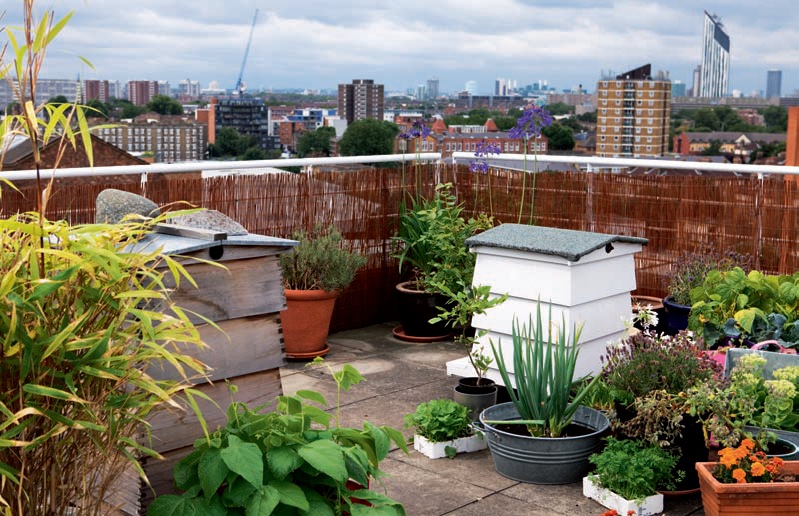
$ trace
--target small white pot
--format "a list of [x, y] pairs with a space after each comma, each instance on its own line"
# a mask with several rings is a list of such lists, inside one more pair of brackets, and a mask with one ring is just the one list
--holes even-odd
[[621, 515], [626, 516], [631, 510], [637, 516], [648, 516], [663, 513], [663, 494], [658, 494], [648, 497], [641, 501], [628, 500], [613, 492], [600, 486], [598, 480], [598, 476], [590, 477], [586, 476], [583, 480], [583, 495], [592, 499], [609, 509], [614, 509]]
[[476, 431], [473, 435], [449, 441], [435, 443], [420, 435], [414, 435], [414, 449], [426, 456], [432, 459], [436, 459], [446, 457], [446, 449], [448, 446], [456, 449], [457, 453], [468, 453], [483, 450], [487, 448], [487, 442], [482, 432]]

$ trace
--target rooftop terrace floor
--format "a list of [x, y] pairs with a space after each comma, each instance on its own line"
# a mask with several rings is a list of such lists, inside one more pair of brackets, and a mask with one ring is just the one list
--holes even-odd
[[[403, 503], [408, 515], [428, 516], [449, 515], [488, 515], [492, 514], [531, 515], [597, 516], [604, 512], [605, 508], [582, 495], [581, 483], [553, 486], [527, 484], [508, 479], [496, 473], [489, 450], [459, 455], [454, 459], [431, 460], [413, 450], [407, 455], [395, 448], [380, 466], [389, 476], [382, 481], [387, 495]], [[331, 349], [325, 361], [336, 369], [346, 363], [353, 365], [367, 380], [342, 395], [341, 417], [343, 425], [360, 427], [365, 419], [375, 424], [402, 429], [404, 415], [413, 412], [419, 403], [440, 398], [451, 398], [455, 377], [446, 376], [446, 362], [464, 356], [463, 349], [451, 341], [426, 344], [416, 344], [400, 341], [392, 336], [392, 324], [386, 323], [334, 334], [328, 339]], [[307, 368], [303, 362], [291, 362], [280, 370], [284, 393], [293, 393], [300, 389], [312, 389], [321, 392], [333, 407], [336, 399], [335, 383], [325, 368]], [[704, 515], [699, 493], [683, 497], [670, 497], [665, 500], [665, 516]], [[412, 433], [409, 428], [402, 431], [409, 438]]]

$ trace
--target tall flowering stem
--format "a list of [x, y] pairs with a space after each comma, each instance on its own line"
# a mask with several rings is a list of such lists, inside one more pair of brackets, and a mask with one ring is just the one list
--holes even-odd
[[[518, 223], [521, 223], [522, 219], [524, 204], [524, 200], [526, 193], [527, 157], [529, 140], [540, 138], [542, 128], [547, 127], [552, 125], [553, 119], [549, 111], [544, 108], [533, 105], [524, 110], [521, 116], [518, 118], [516, 127], [512, 128], [509, 133], [510, 137], [516, 139], [522, 139], [524, 143], [524, 171], [518, 219]], [[533, 225], [534, 217], [534, 209], [537, 169], [537, 146], [534, 150], [534, 160], [533, 181], [530, 204], [530, 215], [528, 223]]]
[[[417, 196], [421, 189], [420, 164], [421, 142], [426, 140], [431, 131], [425, 124], [423, 120], [419, 119], [413, 123], [411, 127], [408, 131], [400, 133], [400, 138], [406, 141], [415, 140], [415, 151], [416, 157], [414, 165], [415, 165], [416, 178], [415, 179], [417, 191]], [[403, 158], [402, 174], [402, 181], [403, 193], [400, 205], [400, 213], [404, 214], [406, 206], [406, 197], [407, 193], [405, 187], [405, 162]], [[404, 147], [403, 149], [403, 156], [404, 158]]]
[[[483, 174], [487, 174], [489, 201], [489, 213], [493, 218], [493, 205], [490, 178], [488, 160], [492, 155], [495, 156], [501, 154], [501, 146], [496, 143], [492, 143], [483, 141], [478, 143], [473, 158], [470, 163], [470, 172], [478, 172]], [[475, 191], [475, 199], [477, 195], [477, 188]]]

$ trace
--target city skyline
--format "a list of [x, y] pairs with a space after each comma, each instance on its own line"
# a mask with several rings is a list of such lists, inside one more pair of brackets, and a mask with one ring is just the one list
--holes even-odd
[[[468, 81], [476, 81], [478, 94], [492, 93], [497, 78], [513, 79], [521, 86], [543, 80], [559, 90], [578, 87], [593, 91], [602, 74], [617, 73], [651, 62], [653, 71], [668, 70], [671, 79], [691, 85], [693, 69], [701, 62], [703, 10], [720, 16], [731, 41], [730, 90], [739, 90], [745, 95], [765, 90], [768, 69], [782, 69], [782, 95], [792, 94], [799, 86], [799, 56], [791, 50], [799, 45], [799, 32], [793, 29], [799, 16], [791, 3], [781, 0], [759, 6], [753, 17], [750, 3], [739, 1], [694, 3], [687, 0], [664, 2], [566, 0], [561, 2], [498, 0], [489, 8], [445, 0], [434, 5], [416, 0], [395, 3], [352, 0], [345, 5], [320, 1], [246, 0], [228, 2], [174, 1], [164, 5], [154, 0], [139, 0], [135, 9], [120, 15], [118, 3], [107, 0], [59, 0], [56, 16], [75, 10], [73, 18], [48, 53], [41, 77], [128, 80], [168, 80], [173, 86], [183, 79], [199, 80], [203, 88], [215, 79], [222, 88], [234, 88], [256, 7], [259, 13], [243, 78], [250, 90], [298, 88], [334, 90], [338, 84], [364, 77], [385, 85], [387, 91], [404, 91], [437, 76], [441, 92], [461, 92]], [[12, 1], [2, 21], [11, 26], [21, 24], [22, 2]], [[77, 58], [86, 57], [97, 69], [92, 71]]]

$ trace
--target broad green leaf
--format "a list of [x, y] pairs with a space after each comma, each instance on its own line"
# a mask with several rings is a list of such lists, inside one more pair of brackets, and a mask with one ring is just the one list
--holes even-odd
[[261, 486], [250, 498], [245, 508], [245, 516], [269, 516], [280, 502], [280, 494], [275, 488], [268, 486]]
[[310, 390], [298, 390], [295, 394], [301, 398], [309, 400], [314, 401], [324, 406], [327, 406], [327, 402], [324, 396], [320, 393], [316, 391]]
[[196, 511], [193, 504], [190, 499], [175, 495], [163, 495], [156, 498], [149, 507], [147, 512], [147, 516], [199, 516]]
[[288, 446], [280, 446], [282, 447], [270, 448], [267, 452], [267, 463], [270, 470], [274, 476], [280, 479], [284, 478], [290, 473], [296, 469], [302, 464], [302, 460], [295, 450]]
[[347, 391], [352, 385], [356, 385], [366, 380], [351, 364], [345, 364], [340, 371], [333, 373], [334, 378], [341, 388], [342, 390]]
[[234, 435], [228, 436], [228, 447], [221, 450], [221, 456], [224, 462], [230, 470], [238, 474], [258, 489], [263, 483], [263, 457], [258, 445], [251, 443], [247, 443]]
[[244, 507], [247, 501], [256, 489], [248, 482], [241, 477], [236, 476], [224, 491], [222, 497], [223, 501], [227, 506], [234, 507]]
[[198, 474], [200, 482], [206, 502], [215, 494], [224, 481], [229, 471], [221, 456], [220, 449], [210, 448], [201, 458], [198, 465]]
[[319, 494], [309, 487], [303, 489], [306, 497], [309, 503], [309, 509], [307, 512], [308, 515], [319, 516], [334, 516], [334, 512], [331, 506], [331, 502], [322, 498]]
[[273, 487], [278, 491], [280, 498], [280, 503], [291, 506], [307, 512], [309, 509], [309, 503], [302, 489], [292, 482], [274, 481], [269, 483], [269, 486]]
[[307, 462], [317, 470], [329, 476], [338, 482], [342, 483], [346, 482], [348, 475], [344, 458], [342, 451], [336, 443], [329, 440], [318, 440], [310, 443], [298, 449], [298, 454]]

